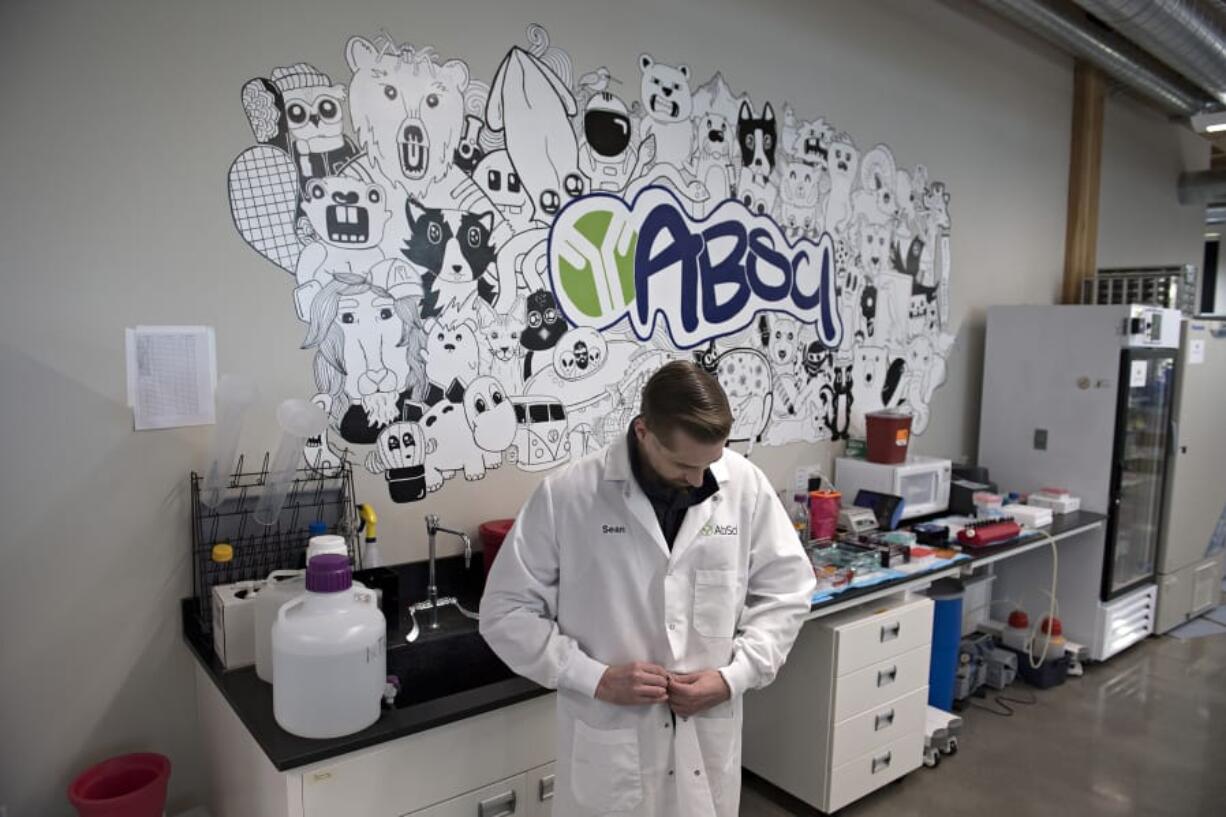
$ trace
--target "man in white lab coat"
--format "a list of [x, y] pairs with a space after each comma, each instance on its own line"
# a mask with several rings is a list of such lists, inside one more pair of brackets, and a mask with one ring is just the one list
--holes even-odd
[[557, 780], [553, 817], [592, 817], [609, 814], [660, 817], [736, 817], [740, 793], [742, 694], [771, 682], [787, 656], [809, 607], [815, 580], [810, 563], [770, 483], [757, 467], [725, 445], [733, 420], [726, 396], [713, 377], [689, 362], [673, 362], [656, 371], [643, 390], [641, 412], [623, 439], [546, 479], [522, 509], [491, 570], [481, 608], [480, 631], [495, 652], [515, 671], [558, 692]]

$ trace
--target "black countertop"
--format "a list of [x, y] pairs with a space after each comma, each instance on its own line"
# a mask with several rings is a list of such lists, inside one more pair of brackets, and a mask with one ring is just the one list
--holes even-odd
[[[848, 590], [817, 602], [811, 606], [811, 613], [837, 604], [841, 605], [853, 600], [906, 584], [924, 576], [949, 569], [952, 565], [947, 564], [930, 571], [915, 573], [899, 578]], [[1052, 525], [1040, 529], [1054, 537], [1082, 529], [1087, 529], [1106, 520], [1106, 515], [1085, 511], [1078, 511], [1067, 514], [1055, 515]], [[1033, 537], [1012, 540], [990, 547], [962, 550], [972, 558], [957, 563], [961, 566], [972, 566], [978, 562], [1030, 546], [1037, 540]]]
[[[362, 731], [337, 739], [308, 739], [292, 735], [277, 726], [273, 712], [272, 686], [259, 679], [253, 666], [227, 672], [214, 653], [211, 634], [203, 633], [192, 598], [182, 601], [184, 636], [192, 652], [277, 770], [285, 771], [413, 734], [546, 694], [550, 691], [515, 674], [493, 654], [478, 633], [476, 623], [445, 607], [440, 614], [440, 631], [429, 631], [424, 616], [417, 617], [422, 633], [412, 645], [405, 642], [408, 620], [388, 625], [388, 672], [401, 678], [401, 690], [394, 709], [384, 709], [378, 722]], [[482, 572], [478, 556], [471, 569], [465, 572], [461, 556], [438, 560], [440, 595], [457, 595], [468, 610], [478, 608]], [[399, 578], [400, 606], [425, 598], [425, 574], [421, 562], [387, 568]]]

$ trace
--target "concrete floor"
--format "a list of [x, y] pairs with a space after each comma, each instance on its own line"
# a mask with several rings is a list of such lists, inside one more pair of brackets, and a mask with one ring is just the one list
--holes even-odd
[[[840, 817], [1009, 817], [1031, 815], [1178, 815], [1186, 817], [1226, 815], [1226, 635], [1181, 641], [1168, 637], [1150, 639], [1105, 664], [1091, 666], [1083, 677], [1050, 690], [1036, 692], [1018, 682], [1005, 693], [1024, 698], [1034, 691], [1038, 704], [1018, 707], [1012, 718], [999, 717], [978, 709], [965, 710], [959, 752], [933, 769], [922, 768], [839, 812]], [[742, 799], [741, 817], [777, 817], [818, 813], [770, 786], [747, 778]]]

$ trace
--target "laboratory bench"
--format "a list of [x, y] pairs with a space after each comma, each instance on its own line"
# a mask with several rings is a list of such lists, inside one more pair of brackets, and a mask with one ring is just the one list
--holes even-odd
[[[994, 546], [962, 551], [970, 558], [952, 564], [859, 588], [854, 587], [812, 605], [809, 619], [819, 618], [873, 601], [906, 592], [924, 589], [940, 578], [955, 578], [1004, 559], [1011, 558], [1047, 545], [1047, 539], [1041, 535], [1011, 540]], [[1052, 524], [1041, 529], [1058, 542], [1096, 529], [1106, 523], [1105, 515], [1084, 511], [1077, 511], [1063, 515], [1056, 515]]]
[[[388, 622], [388, 671], [402, 682], [396, 702], [373, 726], [343, 738], [316, 740], [292, 736], [275, 724], [271, 686], [258, 679], [253, 666], [227, 672], [214, 653], [211, 637], [200, 626], [194, 599], [182, 604], [184, 638], [197, 660], [196, 697], [207, 762], [211, 806], [216, 817], [309, 817], [347, 813], [401, 817], [447, 817], [505, 812], [540, 817], [549, 814], [555, 753], [554, 693], [514, 674], [487, 648], [475, 623], [447, 607], [440, 613], [440, 630], [423, 628], [417, 642], [405, 643], [409, 621]], [[913, 594], [940, 578], [955, 577], [1004, 558], [1046, 546], [1046, 539], [1035, 538], [972, 551], [969, 560], [862, 588], [853, 588], [814, 604], [808, 618], [837, 622], [875, 600], [877, 614], [914, 601]], [[477, 609], [484, 578], [478, 559], [466, 571], [461, 556], [438, 560], [440, 592], [457, 596], [468, 609]], [[422, 562], [397, 566], [399, 608], [425, 597], [426, 574]], [[1057, 517], [1048, 531], [1057, 542], [1102, 526], [1105, 516], [1078, 512]], [[788, 689], [788, 677], [821, 670], [803, 666], [803, 646], [781, 673], [776, 692]], [[907, 736], [896, 756], [915, 754], [914, 738]], [[770, 769], [751, 765], [748, 753], [746, 767], [771, 782]], [[916, 653], [927, 644], [903, 639], [897, 643]], [[797, 735], [798, 746], [814, 746], [814, 734]], [[896, 760], [892, 769], [899, 774], [907, 765]], [[791, 742], [780, 734], [779, 745]]]
[[[922, 764], [926, 733], [934, 603], [920, 592], [939, 579], [966, 576], [997, 562], [1049, 546], [1047, 537], [1031, 536], [968, 551], [960, 561], [860, 588], [853, 588], [814, 604], [783, 668], [771, 686], [748, 694], [745, 701], [743, 767], [758, 778], [823, 812], [834, 812], [918, 768]], [[1078, 538], [1094, 535], [1105, 523], [1105, 516], [1084, 512], [1057, 516], [1044, 530], [1056, 542], [1078, 547]]]

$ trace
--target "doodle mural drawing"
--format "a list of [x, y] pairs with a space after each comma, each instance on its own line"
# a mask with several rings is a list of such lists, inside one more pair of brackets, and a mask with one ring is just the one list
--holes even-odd
[[399, 503], [420, 501], [456, 477], [477, 481], [504, 464], [529, 473], [556, 467], [618, 439], [636, 413], [641, 389], [653, 370], [673, 359], [693, 360], [717, 377], [734, 407], [732, 443], [748, 448], [862, 436], [865, 412], [889, 406], [911, 410], [915, 434], [931, 425], [933, 396], [943, 381], [956, 327], [951, 326], [950, 191], [924, 164], [907, 165], [886, 144], [856, 143], [852, 128], [788, 100], [746, 90], [699, 54], [650, 54], [629, 46], [621, 61], [580, 66], [536, 24], [487, 60], [493, 75], [476, 75], [462, 56], [441, 54], [427, 43], [358, 34], [338, 43], [335, 52], [258, 63], [239, 94], [251, 141], [226, 172], [229, 207], [239, 236], [286, 276], [286, 304], [303, 327], [302, 347], [312, 354], [313, 399], [330, 416], [329, 430], [305, 443], [304, 456], [312, 467], [334, 469], [347, 445]]

